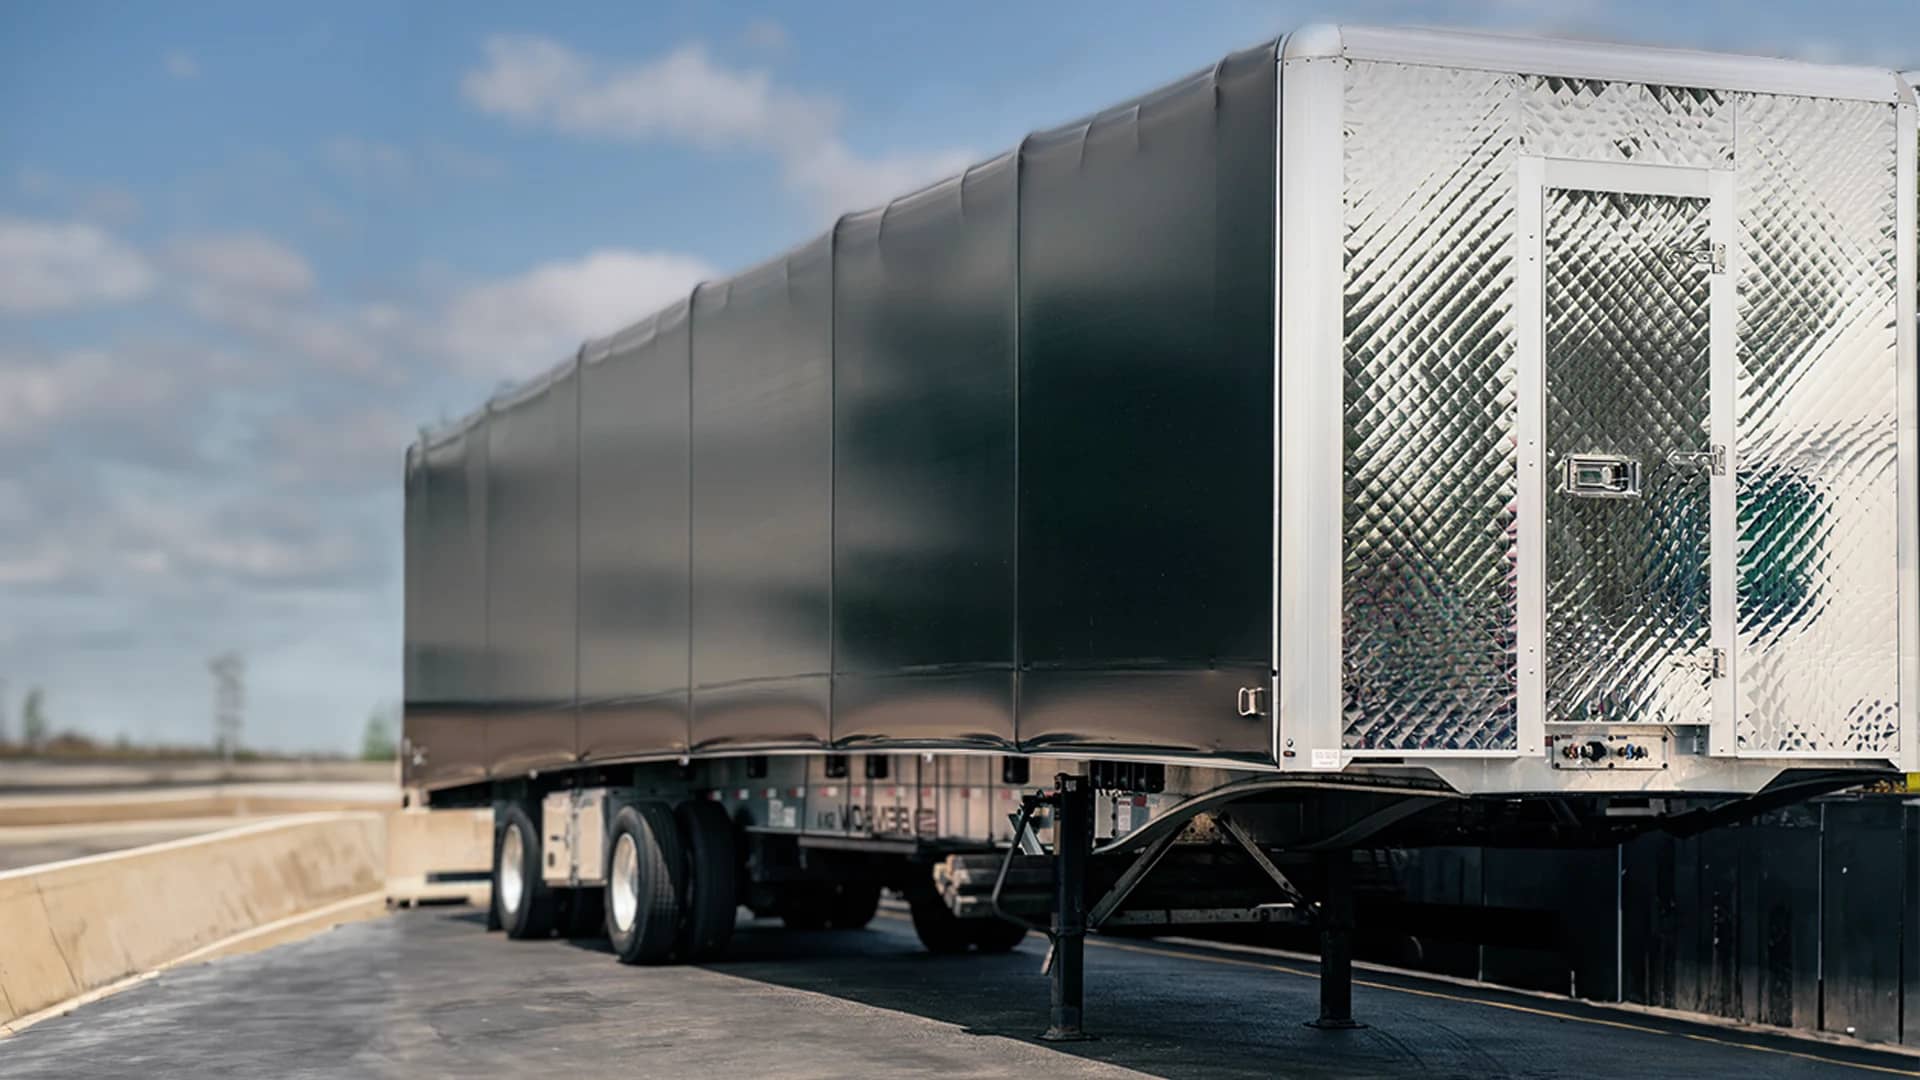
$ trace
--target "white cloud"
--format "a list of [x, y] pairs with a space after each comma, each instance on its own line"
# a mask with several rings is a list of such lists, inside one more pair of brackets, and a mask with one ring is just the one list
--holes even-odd
[[[268, 380], [291, 372], [286, 358], [297, 358], [332, 373], [394, 384], [442, 373], [488, 381], [537, 373], [593, 336], [608, 334], [685, 295], [700, 281], [718, 275], [706, 261], [678, 253], [604, 249], [577, 258], [551, 261], [505, 278], [478, 281], [442, 280], [425, 284], [425, 296], [401, 303], [381, 299], [354, 305], [331, 304], [317, 291], [314, 271], [298, 252], [256, 232], [191, 236], [172, 245], [170, 265], [176, 270], [170, 294], [184, 309], [210, 324], [240, 333], [254, 348], [222, 363], [254, 363]], [[404, 443], [410, 429], [382, 415], [378, 431], [398, 436], [382, 452]]]
[[307, 292], [313, 285], [313, 272], [301, 255], [277, 241], [258, 233], [240, 232], [196, 236], [181, 242], [176, 249], [177, 259], [186, 270], [208, 283], [227, 289], [278, 295], [293, 295]]
[[337, 524], [327, 523], [296, 500], [247, 498], [199, 501], [156, 498], [143, 493], [121, 492], [114, 501], [111, 520], [117, 532], [111, 537], [131, 557], [125, 564], [152, 575], [186, 574], [240, 582], [305, 582], [347, 571], [361, 555], [351, 536]]
[[711, 145], [795, 141], [817, 137], [830, 130], [834, 120], [832, 103], [775, 87], [765, 73], [732, 71], [714, 64], [700, 46], [684, 46], [651, 63], [601, 73], [589, 59], [551, 40], [529, 37], [495, 37], [486, 44], [489, 66], [466, 76], [462, 86], [469, 99], [487, 111], [577, 134], [627, 138], [676, 137]]
[[[47, 686], [56, 703], [56, 723], [106, 734], [123, 729], [141, 739], [194, 739], [204, 723], [205, 655], [240, 648], [257, 667], [262, 701], [277, 687], [289, 706], [249, 719], [251, 743], [295, 748], [332, 744], [338, 732], [357, 730], [367, 704], [391, 694], [397, 679], [399, 453], [423, 421], [444, 404], [470, 405], [500, 378], [526, 375], [550, 365], [591, 335], [609, 332], [679, 296], [713, 271], [702, 260], [673, 253], [601, 250], [488, 281], [424, 280], [407, 293], [349, 305], [331, 297], [321, 276], [298, 252], [267, 235], [239, 232], [183, 236], [154, 255], [155, 301], [194, 318], [194, 325], [161, 332], [151, 322], [91, 349], [0, 346], [0, 595], [13, 619], [0, 622], [0, 645], [20, 682]], [[95, 692], [107, 672], [140, 686], [140, 694]], [[317, 679], [338, 699], [319, 704], [297, 691]]]
[[[342, 311], [306, 307], [275, 298], [203, 287], [193, 290], [192, 305], [195, 312], [210, 321], [244, 333], [262, 343], [272, 345], [334, 372], [365, 376], [382, 375], [383, 345], [363, 309]], [[257, 356], [257, 361], [283, 368], [280, 356], [268, 351]]]
[[167, 357], [153, 356], [154, 364], [130, 364], [103, 349], [79, 349], [55, 355], [39, 355], [16, 350], [0, 350], [0, 446], [24, 444], [60, 430], [71, 430], [88, 418], [105, 417], [117, 422], [169, 404], [180, 391], [180, 368]]
[[74, 558], [71, 549], [63, 548], [41, 539], [32, 547], [14, 551], [0, 551], [0, 587], [39, 586], [53, 585], [70, 577], [74, 571]]
[[[171, 296], [187, 311], [208, 323], [243, 334], [252, 347], [245, 359], [270, 372], [287, 372], [289, 356], [334, 373], [394, 382], [394, 373], [385, 362], [393, 342], [393, 316], [386, 305], [342, 306], [316, 294], [314, 270], [299, 252], [266, 235], [250, 232], [191, 235], [174, 243], [169, 250]], [[238, 366], [229, 359], [229, 374]]]
[[[332, 589], [361, 589], [368, 584], [370, 564], [384, 560], [383, 543], [363, 532], [361, 514], [306, 490], [282, 491], [261, 483], [263, 478], [240, 470], [170, 481], [146, 477], [138, 484], [108, 469], [91, 474], [101, 485], [85, 498], [57, 504], [45, 494], [29, 494], [35, 518], [0, 534], [0, 586], [65, 591], [75, 596], [113, 594], [129, 606], [175, 597], [210, 597], [216, 591], [227, 599]], [[199, 622], [180, 611], [168, 623]]]
[[958, 174], [975, 161], [975, 155], [966, 150], [942, 150], [864, 158], [836, 139], [794, 153], [785, 163], [789, 180], [797, 187], [813, 194], [823, 207], [836, 211], [880, 206], [893, 197], [910, 193], [936, 180]]
[[168, 53], [164, 59], [165, 69], [169, 75], [181, 79], [189, 79], [197, 77], [199, 73], [198, 64], [192, 56], [182, 51], [176, 50]]
[[419, 434], [421, 417], [382, 398], [327, 414], [300, 412], [282, 416], [257, 432], [252, 455], [274, 482], [304, 491], [340, 491], [391, 490], [398, 453]]
[[274, 347], [258, 359], [282, 368], [281, 354], [289, 353], [332, 371], [358, 375], [385, 375], [378, 309], [342, 309], [313, 299], [314, 273], [302, 255], [274, 239], [254, 232], [193, 236], [174, 245], [173, 262], [182, 272], [179, 288], [189, 310], [204, 320], [245, 334], [255, 342]]
[[714, 276], [713, 268], [695, 257], [670, 253], [602, 250], [576, 260], [545, 263], [512, 278], [468, 287], [453, 298], [427, 336], [456, 369], [477, 376], [518, 376], [540, 371], [589, 338], [609, 333], [685, 295], [700, 280]]
[[284, 296], [202, 282], [187, 287], [189, 309], [206, 321], [239, 332], [271, 349], [254, 353], [252, 360], [275, 370], [285, 370], [287, 353], [332, 372], [360, 376], [390, 377], [382, 362], [386, 352], [380, 307], [341, 309]]
[[16, 174], [17, 190], [30, 201], [58, 208], [62, 215], [105, 226], [122, 226], [139, 219], [142, 209], [139, 198], [124, 187], [108, 184], [87, 184], [60, 177], [45, 169], [29, 166], [20, 169]]
[[465, 76], [462, 89], [469, 101], [483, 111], [531, 126], [579, 136], [628, 141], [676, 140], [710, 148], [744, 147], [770, 153], [780, 161], [788, 185], [828, 212], [866, 206], [963, 168], [972, 155], [959, 149], [865, 157], [849, 147], [840, 131], [839, 108], [828, 98], [777, 85], [766, 72], [734, 70], [714, 62], [700, 45], [683, 46], [649, 63], [610, 69], [550, 39], [502, 35], [486, 42], [486, 64]]
[[[0, 459], [7, 463], [0, 480], [35, 481], [70, 502], [101, 490], [94, 471], [109, 466], [127, 466], [152, 475], [193, 476], [214, 465], [226, 436], [216, 419], [234, 394], [253, 394], [269, 383], [230, 350], [201, 340], [144, 327], [103, 345], [71, 348], [0, 345]], [[0, 512], [0, 534], [13, 530]]]
[[59, 223], [0, 217], [0, 311], [18, 314], [32, 314], [128, 302], [148, 294], [156, 278], [144, 257], [96, 225], [75, 222]]
[[[203, 335], [172, 341], [148, 324], [99, 349], [0, 349], [0, 577], [0, 644], [19, 692], [29, 683], [49, 688], [58, 725], [110, 735], [118, 728], [142, 740], [203, 737], [206, 655], [230, 647], [268, 660], [305, 640], [378, 641], [380, 657], [285, 674], [284, 688], [323, 682], [340, 698], [364, 698], [338, 715], [292, 697], [285, 715], [258, 714], [249, 721], [251, 742], [291, 749], [332, 744], [339, 732], [355, 730], [367, 704], [391, 694], [397, 674], [384, 660], [398, 613], [396, 591], [397, 454], [405, 440], [395, 419], [359, 413], [370, 397], [364, 383], [281, 361], [284, 350], [256, 341], [230, 353]], [[384, 392], [378, 403], [398, 417], [423, 407]]]

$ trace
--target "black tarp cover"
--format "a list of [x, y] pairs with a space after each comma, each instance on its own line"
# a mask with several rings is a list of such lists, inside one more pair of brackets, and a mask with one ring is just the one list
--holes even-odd
[[1017, 150], [875, 210], [846, 216], [827, 234], [583, 348], [574, 360], [408, 455], [407, 736], [420, 760], [409, 779], [434, 786], [581, 761], [627, 760], [702, 751], [875, 746], [1138, 753], [1180, 759], [1271, 761], [1271, 723], [1236, 714], [1236, 689], [1268, 677], [1270, 633], [1276, 56], [1270, 43], [1080, 122], [1030, 136]]

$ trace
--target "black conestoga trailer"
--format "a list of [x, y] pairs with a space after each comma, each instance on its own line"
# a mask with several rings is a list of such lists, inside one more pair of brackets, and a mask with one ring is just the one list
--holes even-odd
[[1254, 49], [874, 210], [602, 340], [407, 453], [406, 780], [429, 804], [495, 807], [495, 917], [517, 936], [606, 928], [628, 962], [701, 958], [724, 948], [739, 903], [797, 926], [864, 924], [884, 886], [904, 892], [928, 948], [1006, 950], [1035, 925], [1053, 937], [1053, 1036], [1080, 1033], [1081, 940], [1093, 929], [1265, 921], [1319, 924], [1325, 939], [1324, 1024], [1343, 1025], [1357, 848], [1441, 843], [1604, 844], [1653, 828], [1689, 831], [1920, 765], [1913, 715], [1920, 667], [1916, 537], [1915, 115], [1912, 89], [1890, 72], [1683, 52], [1417, 31], [1316, 27]]

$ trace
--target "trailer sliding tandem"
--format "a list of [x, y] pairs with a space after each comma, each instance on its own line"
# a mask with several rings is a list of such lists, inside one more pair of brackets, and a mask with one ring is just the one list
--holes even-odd
[[1097, 928], [1292, 921], [1322, 930], [1324, 1023], [1348, 1023], [1347, 935], [1370, 849], [1440, 843], [1610, 845], [1645, 829], [1694, 830], [1919, 766], [1920, 588], [1916, 588], [1915, 103], [1894, 73], [1766, 59], [1424, 31], [1313, 27], [1259, 47], [834, 226], [827, 235], [671, 305], [409, 448], [406, 463], [406, 783], [426, 803], [495, 808], [494, 919], [514, 936], [606, 930], [623, 961], [655, 963], [717, 955], [742, 904], [798, 927], [863, 925], [885, 887], [905, 894], [922, 941], [933, 951], [1007, 950], [1033, 927], [1052, 938], [1052, 1036], [1079, 1034], [1083, 936]]

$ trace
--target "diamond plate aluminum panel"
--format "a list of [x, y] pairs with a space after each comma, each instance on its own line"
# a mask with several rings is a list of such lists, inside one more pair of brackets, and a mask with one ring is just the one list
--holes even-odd
[[1345, 106], [1346, 246], [1344, 605], [1344, 745], [1351, 749], [1487, 750], [1515, 747], [1515, 527], [1513, 263], [1518, 78], [1490, 73], [1357, 62], [1349, 68]]
[[1896, 226], [1895, 119], [1891, 107], [1818, 99], [1747, 94], [1738, 102], [1739, 248], [1737, 415], [1739, 748], [1741, 753], [1884, 754], [1896, 748], [1898, 735]]
[[1552, 190], [1545, 193], [1543, 291], [1547, 466], [1555, 479], [1569, 455], [1605, 454], [1633, 463], [1641, 471], [1637, 497], [1589, 497], [1571, 493], [1550, 479], [1546, 508], [1546, 721], [1709, 723], [1711, 716], [1710, 472], [1694, 464], [1672, 464], [1669, 455], [1705, 451], [1711, 442], [1711, 264], [1698, 257], [1710, 243], [1707, 199]]
[[1712, 90], [1554, 77], [1529, 77], [1521, 111], [1523, 153], [1547, 157], [1715, 168], [1731, 168], [1735, 156], [1735, 111], [1727, 94]]

